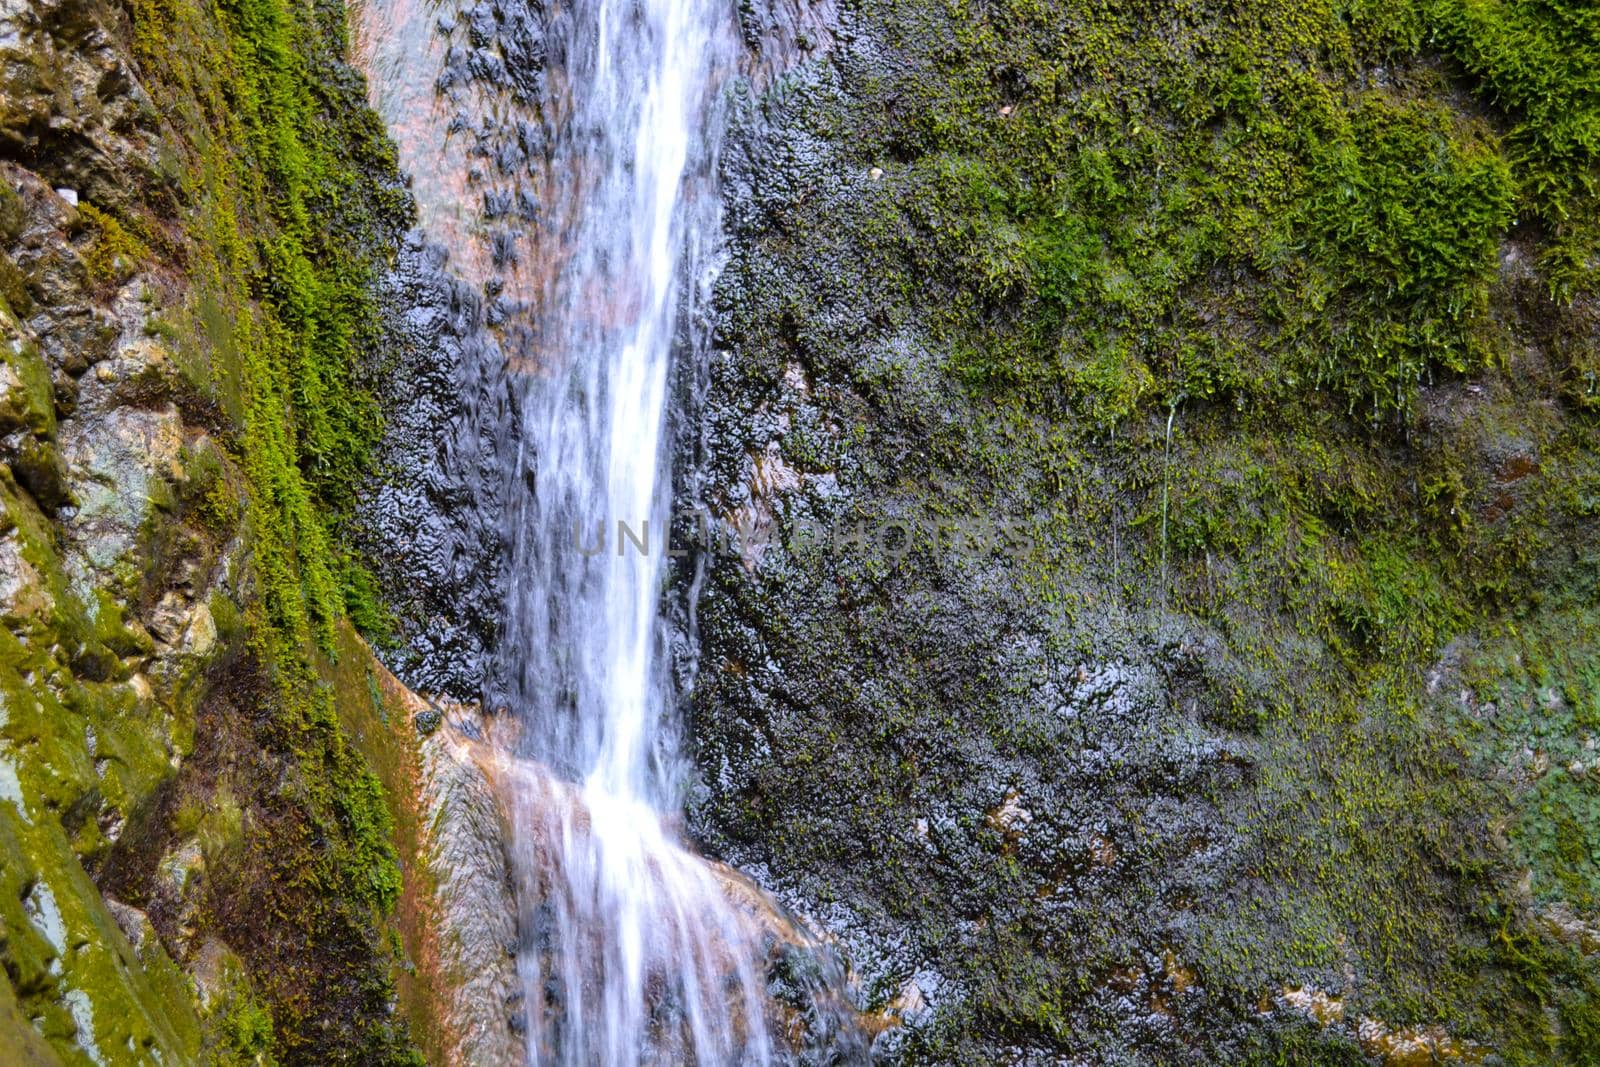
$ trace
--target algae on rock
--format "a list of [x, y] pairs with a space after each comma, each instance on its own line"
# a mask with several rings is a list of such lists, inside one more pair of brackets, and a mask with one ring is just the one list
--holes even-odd
[[[1593, 1062], [1600, 966], [1586, 937], [1600, 857], [1600, 780], [1591, 774], [1593, 614], [1600, 567], [1592, 356], [1600, 347], [1593, 207], [1596, 48], [1592, 4], [1544, 2], [1049, 4], [868, 0], [844, 12], [833, 52], [740, 102], [725, 174], [731, 244], [708, 383], [682, 383], [704, 406], [680, 425], [681, 484], [732, 523], [754, 505], [773, 517], [772, 541], [755, 562], [710, 558], [696, 618], [703, 648], [691, 704], [702, 784], [692, 822], [714, 852], [766, 875], [787, 901], [838, 931], [861, 975], [867, 1007], [918, 1004], [876, 1047], [891, 1062], [962, 1062], [1035, 1056], [1130, 1062], [1358, 1062], [1442, 1025], [1455, 1052], [1518, 1063]], [[914, 534], [975, 520], [1019, 524], [1011, 546]], [[858, 544], [815, 543], [804, 530], [860, 528]], [[1322, 996], [1349, 1008], [1324, 1020], [1297, 1008]]]
[[417, 1062], [404, 1018], [393, 1015], [394, 975], [403, 964], [391, 919], [401, 888], [390, 803], [363, 754], [350, 743], [329, 679], [357, 666], [328, 657], [348, 598], [359, 600], [364, 572], [341, 547], [341, 528], [380, 422], [361, 380], [381, 337], [372, 287], [411, 219], [390, 149], [346, 60], [343, 5], [260, 0], [198, 5], [176, 0], [18, 0], [0, 8], [0, 505], [0, 815], [5, 1015], [0, 1040], [24, 1062]]

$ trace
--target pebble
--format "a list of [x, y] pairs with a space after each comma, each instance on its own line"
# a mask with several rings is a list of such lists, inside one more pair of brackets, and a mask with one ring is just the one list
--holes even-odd
[[55, 189], [56, 194], [64, 200], [70, 205], [76, 207], [79, 202], [79, 196], [76, 190], [65, 187]]

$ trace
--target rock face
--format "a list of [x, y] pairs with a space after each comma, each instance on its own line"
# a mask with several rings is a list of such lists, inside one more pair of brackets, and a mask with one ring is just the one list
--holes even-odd
[[443, 248], [428, 243], [420, 231], [412, 235], [382, 285], [389, 332], [376, 392], [385, 414], [385, 433], [378, 452], [375, 473], [362, 492], [356, 538], [367, 554], [396, 618], [402, 647], [386, 657], [408, 682], [422, 691], [477, 701], [500, 618], [504, 597], [502, 516], [504, 492], [501, 457], [515, 447], [513, 397], [504, 376], [504, 359], [489, 328], [490, 305], [451, 273]]
[[447, 1062], [510, 1066], [525, 1062], [518, 1002], [522, 983], [516, 974], [517, 912], [504, 844], [504, 817], [482, 739], [484, 724], [481, 714], [468, 705], [437, 709], [409, 694], [403, 701], [416, 718], [433, 715], [442, 717], [419, 743], [420, 760], [416, 788], [425, 836], [418, 846], [433, 882], [428, 927], [427, 977], [440, 1004]]
[[[1519, 150], [1479, 125], [1499, 89], [1474, 76], [1444, 84], [1439, 64], [1481, 72], [1487, 43], [1439, 8], [1431, 45], [1358, 20], [1356, 29], [1274, 3], [1247, 29], [1218, 6], [889, 4], [852, 5], [832, 27], [833, 50], [744, 100], [726, 156], [730, 243], [709, 370], [681, 375], [677, 497], [713, 512], [736, 549], [701, 553], [678, 568], [679, 622], [696, 637], [689, 704], [700, 784], [690, 824], [706, 845], [836, 935], [857, 973], [862, 1008], [898, 1015], [872, 1047], [884, 1062], [1405, 1062], [1428, 1055], [1584, 1062], [1596, 1016], [1596, 956], [1544, 916], [1552, 899], [1593, 919], [1599, 839], [1585, 725], [1567, 704], [1596, 649], [1594, 510], [1570, 505], [1560, 482], [1596, 483], [1591, 401], [1570, 391], [1597, 329], [1593, 282], [1568, 305], [1513, 222], [1499, 168]], [[1456, 233], [1450, 297], [1418, 280], [1378, 280], [1399, 218], [1383, 195]], [[1353, 170], [1259, 125], [1302, 106], [1389, 191], [1354, 201]], [[1428, 127], [1457, 169], [1430, 170], [1386, 140], [1411, 122]], [[1421, 186], [1433, 180], [1475, 183], [1482, 216], [1443, 209]], [[1320, 990], [1350, 1009], [1326, 1020], [1278, 999], [1283, 988]], [[1506, 978], [1506, 938], [1535, 949], [1536, 993]], [[1257, 194], [1261, 166], [1281, 168], [1283, 199]], [[1348, 345], [1383, 330], [1378, 364]], [[1446, 340], [1413, 362], [1416, 327]], [[1331, 214], [1368, 236], [1350, 245]]]
[[[352, 311], [408, 208], [341, 47], [342, 12], [269, 3], [233, 7], [27, 0], [0, 4], [0, 899], [0, 1061], [17, 1064], [416, 1062], [405, 1019], [395, 1016], [390, 918], [401, 888], [391, 799], [346, 733], [377, 699], [349, 677], [373, 661], [359, 644], [344, 658], [330, 656], [350, 578], [333, 547], [338, 479], [364, 410], [350, 370], [364, 340]], [[293, 129], [266, 136], [262, 126], [288, 114]], [[318, 241], [308, 228], [313, 213], [337, 242]], [[316, 106], [319, 141], [299, 141]]]
[[423, 6], [408, 0], [378, 0], [356, 10], [355, 58], [368, 75], [370, 98], [397, 142], [398, 155], [419, 206], [418, 225], [380, 285], [389, 334], [376, 390], [386, 418], [374, 473], [358, 508], [358, 534], [398, 620], [403, 649], [387, 657], [408, 683], [424, 691], [480, 702], [505, 599], [504, 481], [518, 426], [503, 340], [526, 329], [530, 280], [538, 268], [525, 260], [536, 211], [533, 171], [538, 150], [542, 12], [537, 4], [454, 2]]
[[[683, 360], [674, 387], [678, 501], [706, 507], [731, 544], [676, 563], [672, 648], [698, 773], [689, 828], [768, 947], [777, 1029], [801, 1062], [1591, 1063], [1600, 1032], [1600, 663], [1596, 72], [1591, 16], [1580, 4], [753, 3], [739, 5], [749, 51], [729, 104], [726, 255], [709, 361]], [[426, 221], [470, 236], [452, 251], [400, 237], [416, 222], [362, 85], [345, 62], [341, 5], [0, 0], [0, 1064], [521, 1062], [508, 893], [491, 764], [476, 756], [467, 709], [417, 697], [386, 674], [341, 617], [383, 628], [386, 593], [398, 639], [390, 658], [415, 691], [472, 700], [485, 688], [504, 580], [498, 477], [517, 442], [498, 344], [535, 325], [526, 259], [539, 204], [512, 180], [541, 152], [543, 4], [467, 1], [429, 10], [441, 77], [407, 96], [448, 135], [436, 170], [465, 212]]]
[[133, 910], [101, 898], [83, 870], [112, 846], [189, 749], [196, 679], [216, 650], [217, 632], [207, 601], [238, 596], [229, 536], [187, 527], [180, 516], [217, 462], [217, 447], [203, 428], [186, 424], [160, 385], [173, 375], [171, 351], [146, 335], [148, 277], [134, 276], [106, 291], [84, 263], [92, 246], [76, 208], [36, 175], [13, 164], [0, 164], [0, 196], [16, 214], [4, 237], [4, 262], [21, 280], [0, 307], [6, 414], [0, 446], [4, 576], [0, 605], [7, 628], [0, 644], [0, 776], [10, 803], [0, 809], [6, 839], [7, 967], [17, 996], [39, 1034], [101, 1064], [134, 1050], [180, 1063], [197, 1056], [201, 1031], [180, 971], [164, 949], [124, 921]]
[[[839, 941], [875, 1038], [870, 1054], [889, 1062], [1334, 1062], [1416, 1055], [1582, 1060], [1594, 1025], [1596, 867], [1587, 660], [1594, 657], [1594, 284], [1589, 199], [1565, 214], [1526, 189], [1592, 186], [1593, 157], [1577, 151], [1549, 175], [1528, 116], [1551, 103], [1591, 117], [1585, 49], [1561, 14], [1516, 14], [1517, 33], [1500, 40], [1458, 4], [1398, 4], [1385, 16], [1267, 2], [1243, 20], [1228, 5], [942, 4], [741, 4], [749, 55], [729, 97], [735, 125], [725, 160], [729, 238], [710, 362], [680, 361], [675, 417], [678, 504], [708, 508], [733, 547], [685, 559], [674, 574], [674, 651], [701, 779], [689, 818], [696, 837]], [[436, 86], [399, 85], [396, 114], [447, 147], [414, 167], [472, 293], [449, 296], [418, 248], [398, 287], [418, 357], [392, 398], [398, 480], [374, 492], [388, 584], [404, 583], [408, 514], [421, 529], [423, 588], [410, 592], [401, 672], [426, 687], [475, 693], [493, 656], [493, 482], [467, 458], [510, 448], [493, 368], [497, 353], [459, 340], [528, 328], [526, 239], [539, 205], [517, 180], [537, 165], [546, 83], [542, 5], [447, 4], [420, 44], [444, 72]], [[1511, 70], [1570, 66], [1573, 97], [1520, 84]], [[404, 43], [378, 26], [363, 43], [376, 63]], [[1539, 42], [1541, 61], [1501, 54], [1516, 41]]]
[[137, 77], [106, 6], [63, 0], [8, 0], [0, 9], [0, 25], [4, 26], [0, 47], [0, 100], [0, 140], [6, 157], [15, 160], [50, 159], [52, 190], [60, 189], [63, 203], [73, 207], [80, 197], [102, 205], [126, 204], [133, 179], [151, 176], [157, 168], [157, 109]]

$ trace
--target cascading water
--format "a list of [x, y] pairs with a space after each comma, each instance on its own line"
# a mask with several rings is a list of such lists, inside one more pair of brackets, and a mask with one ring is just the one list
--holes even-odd
[[[536, 373], [527, 376], [511, 531], [511, 589], [503, 640], [512, 706], [525, 722], [525, 751], [557, 777], [527, 773], [519, 780], [514, 847], [524, 906], [521, 969], [528, 1003], [530, 1057], [536, 1062], [634, 1064], [647, 1060], [760, 1063], [769, 1059], [761, 990], [743, 927], [708, 868], [669, 838], [662, 819], [679, 807], [679, 774], [658, 620], [667, 507], [662, 444], [669, 365], [687, 297], [681, 273], [718, 230], [714, 158], [718, 80], [733, 67], [732, 10], [719, 0], [598, 0], [561, 11], [549, 21], [546, 40], [566, 88], [566, 108], [552, 125], [540, 249], [556, 258], [535, 300]], [[644, 549], [619, 535], [619, 522], [638, 535]]]
[[[799, 993], [807, 1038], [848, 1059], [864, 1051], [826, 955], [749, 883], [688, 851], [669, 828], [681, 809], [685, 765], [679, 753], [661, 612], [668, 513], [666, 412], [673, 355], [699, 357], [694, 307], [714, 276], [720, 225], [716, 167], [724, 85], [744, 59], [731, 0], [592, 0], [540, 8], [515, 0], [366, 0], [357, 37], [378, 107], [397, 139], [428, 237], [449, 246], [451, 271], [485, 295], [465, 302], [494, 339], [468, 352], [506, 374], [517, 422], [486, 455], [508, 456], [504, 468], [506, 602], [487, 704], [518, 726], [494, 773], [510, 796], [512, 866], [519, 886], [521, 1006], [511, 1005], [531, 1063], [761, 1063], [786, 1057], [792, 1034], [775, 1050], [777, 1006], [766, 996], [765, 965], [795, 949], [814, 961]], [[440, 453], [450, 453], [456, 430], [441, 428]]]

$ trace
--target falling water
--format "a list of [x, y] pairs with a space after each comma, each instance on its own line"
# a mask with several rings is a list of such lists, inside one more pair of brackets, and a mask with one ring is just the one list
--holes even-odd
[[[579, 1064], [764, 1062], [770, 1057], [761, 994], [742, 919], [729, 908], [710, 869], [675, 843], [662, 821], [681, 806], [659, 616], [666, 501], [663, 439], [668, 373], [675, 344], [692, 331], [681, 314], [692, 301], [693, 277], [718, 226], [714, 155], [718, 80], [733, 67], [732, 10], [723, 0], [597, 0], [560, 11], [549, 23], [548, 48], [565, 87], [564, 112], [553, 122], [541, 250], [555, 259], [536, 301], [537, 373], [528, 379], [517, 472], [527, 491], [516, 497], [511, 526], [512, 583], [503, 645], [515, 670], [509, 689], [526, 726], [527, 751], [556, 775], [524, 774], [515, 808], [517, 865], [522, 881], [524, 943], [519, 960], [529, 1008], [531, 1059]], [[653, 545], [643, 552], [618, 536], [619, 521]]]
[[[519, 1023], [530, 1062], [563, 1064], [766, 1063], [774, 1058], [762, 968], [775, 942], [806, 942], [752, 886], [687, 850], [674, 833], [685, 767], [678, 748], [661, 610], [668, 501], [666, 411], [673, 358], [698, 358], [697, 300], [714, 278], [720, 220], [715, 177], [724, 85], [742, 60], [732, 0], [595, 0], [539, 6], [516, 0], [367, 0], [357, 38], [379, 108], [396, 135], [428, 235], [449, 245], [452, 269], [482, 293], [518, 413], [506, 475], [508, 589], [488, 704], [519, 726], [503, 776], [512, 792], [512, 850], [521, 914]], [[825, 1032], [823, 994], [809, 1014]], [[619, 522], [649, 550], [623, 538]], [[443, 70], [432, 85], [416, 74]]]

